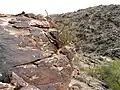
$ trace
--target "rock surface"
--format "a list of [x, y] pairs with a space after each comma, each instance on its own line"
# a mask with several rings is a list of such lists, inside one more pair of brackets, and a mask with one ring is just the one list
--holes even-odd
[[14, 90], [15, 88], [16, 87], [9, 84], [0, 82], [0, 90]]
[[[49, 33], [51, 29], [52, 30], [55, 26], [54, 22], [49, 20], [49, 21], [44, 17], [41, 15], [27, 14], [24, 12], [20, 13], [22, 14], [14, 15], [4, 15], [6, 16], [1, 15], [0, 18], [1, 23], [0, 24], [0, 82], [7, 83], [11, 83], [14, 87], [14, 89], [1, 89], [3, 90], [34, 90], [66, 90], [69, 86], [71, 76], [73, 69], [70, 62], [69, 58], [64, 54], [56, 54], [57, 50], [56, 46], [52, 43], [52, 37]], [[0, 87], [1, 88], [5, 86], [4, 85]]]

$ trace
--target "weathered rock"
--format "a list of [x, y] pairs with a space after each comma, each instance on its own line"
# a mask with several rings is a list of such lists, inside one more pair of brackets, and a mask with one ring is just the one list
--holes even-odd
[[12, 84], [16, 86], [16, 88], [25, 87], [29, 85], [30, 84], [25, 81], [14, 72], [12, 72], [11, 81]]
[[31, 20], [30, 25], [31, 26], [42, 28], [50, 28], [50, 24], [46, 21], [42, 21], [42, 22], [38, 20]]
[[0, 71], [0, 81], [4, 83], [10, 83], [11, 72], [10, 72], [6, 69], [5, 68], [1, 68]]
[[23, 15], [29, 18], [37, 19], [36, 15], [32, 13], [27, 13], [29, 14], [25, 14]]
[[18, 28], [18, 29], [21, 28], [29, 28], [30, 27], [28, 23], [25, 21], [23, 22], [18, 22], [14, 23], [13, 27]]
[[0, 90], [14, 90], [15, 88], [16, 87], [9, 84], [0, 82]]
[[67, 90], [70, 80], [73, 69], [69, 60], [66, 56], [67, 55], [60, 54], [56, 54], [57, 50], [56, 46], [52, 43], [50, 42], [54, 42], [53, 40], [48, 37], [52, 37], [49, 33], [49, 28], [51, 28], [51, 24], [49, 20], [48, 22], [47, 19], [39, 15], [37, 16], [33, 14], [29, 14], [21, 13], [22, 14], [14, 15], [9, 15], [9, 17], [0, 17], [1, 22], [0, 25], [0, 75], [0, 81], [3, 82], [8, 82], [14, 85], [15, 89], [18, 90], [63, 90]]
[[[41, 90], [32, 85], [28, 85], [30, 86], [23, 87], [19, 90]], [[44, 90], [43, 88], [42, 90]]]
[[36, 62], [37, 66], [38, 67], [31, 67], [33, 66], [29, 67], [25, 66], [21, 67], [17, 67], [12, 70], [13, 71], [20, 77], [24, 79], [25, 81], [31, 85], [33, 85], [41, 89], [42, 90], [66, 90], [68, 88], [68, 84], [69, 84], [72, 71], [72, 69], [70, 65], [69, 60], [63, 55], [59, 55], [61, 56], [53, 56], [49, 58], [43, 59], [43, 60], [38, 62], [37, 64]]
[[26, 90], [34, 90], [32, 89], [36, 90], [40, 90], [38, 88], [32, 85], [31, 85], [23, 80], [23, 79], [16, 74], [17, 73], [12, 72], [11, 82], [15, 87], [15, 89]]

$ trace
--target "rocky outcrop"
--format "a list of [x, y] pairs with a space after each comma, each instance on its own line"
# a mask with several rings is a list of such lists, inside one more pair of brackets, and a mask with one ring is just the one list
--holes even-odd
[[[56, 27], [54, 22], [51, 20], [46, 19], [45, 17], [41, 15], [27, 14], [24, 12], [20, 13], [22, 14], [14, 15], [0, 15], [0, 82], [12, 84], [11, 88], [13, 88], [9, 90], [59, 90], [67, 90], [69, 86], [71, 76], [73, 69], [70, 59], [65, 55], [67, 54], [57, 53], [58, 49], [55, 44], [52, 43], [54, 37], [50, 35], [50, 32], [54, 30], [54, 31], [57, 29], [53, 29]], [[3, 84], [2, 89], [5, 85]], [[3, 89], [2, 90], [6, 90], [7, 89]]]
[[[57, 15], [52, 15], [45, 17], [41, 15], [35, 15], [31, 13], [27, 13], [23, 12], [19, 14], [15, 15], [8, 15], [0, 14], [0, 83], [0, 89], [5, 90], [33, 90], [31, 89], [38, 90], [109, 90], [109, 88], [106, 84], [99, 80], [88, 74], [87, 70], [92, 68], [95, 66], [102, 65], [108, 62], [112, 59], [120, 58], [120, 36], [119, 31], [120, 33], [119, 27], [120, 29], [119, 21], [120, 23], [119, 17], [120, 5], [113, 5], [105, 6], [99, 5], [101, 6], [91, 7], [86, 9], [80, 10], [73, 12]], [[64, 46], [59, 38], [59, 34], [57, 30], [61, 30], [62, 29], [69, 30], [74, 32], [76, 36], [73, 44], [68, 45]]]

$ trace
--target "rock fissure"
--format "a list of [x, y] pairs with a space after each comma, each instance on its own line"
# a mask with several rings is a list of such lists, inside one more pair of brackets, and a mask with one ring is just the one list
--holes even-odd
[[30, 64], [38, 65], [35, 63], [44, 59], [46, 59], [52, 57], [53, 53], [52, 55], [45, 57], [44, 57], [40, 59], [34, 60], [30, 62], [25, 63], [18, 65], [13, 66], [12, 68], [15, 67], [17, 67]]
[[[42, 16], [41, 15], [27, 14], [25, 12], [21, 12], [23, 13], [15, 15], [11, 15], [1, 16], [0, 19], [0, 47], [0, 75], [0, 82], [5, 83], [7, 83], [7, 85], [11, 84], [9, 87], [5, 86], [6, 89], [15, 90], [15, 89], [20, 90], [29, 90], [33, 89], [38, 90], [65, 90], [69, 87], [70, 79], [73, 70], [71, 66], [69, 61], [70, 61], [65, 54], [56, 53], [59, 48], [59, 43], [58, 43], [56, 38], [55, 38], [49, 33], [52, 31], [56, 30], [55, 27], [54, 21], [49, 20]], [[0, 85], [0, 89], [1, 88], [4, 88], [4, 84], [2, 84], [2, 87]]]

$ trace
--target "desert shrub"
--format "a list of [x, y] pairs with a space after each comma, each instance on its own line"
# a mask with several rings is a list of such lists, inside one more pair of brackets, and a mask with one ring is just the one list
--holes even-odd
[[63, 45], [67, 45], [71, 43], [72, 43], [73, 39], [74, 41], [74, 36], [73, 32], [71, 32], [67, 30], [64, 30], [59, 34], [60, 40], [61, 41]]
[[120, 90], [120, 61], [119, 60], [115, 60], [117, 61], [114, 61], [106, 65], [99, 67], [93, 68], [95, 69], [90, 70], [90, 73], [88, 73], [95, 77], [106, 83], [110, 89], [111, 88], [113, 90]]
[[75, 30], [74, 30], [69, 27], [72, 25], [72, 21], [70, 20], [63, 20], [62, 22], [63, 26], [61, 30], [59, 30], [59, 38], [62, 44], [63, 45], [67, 45], [73, 42], [75, 38]]

